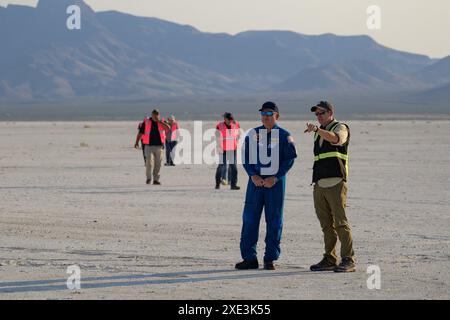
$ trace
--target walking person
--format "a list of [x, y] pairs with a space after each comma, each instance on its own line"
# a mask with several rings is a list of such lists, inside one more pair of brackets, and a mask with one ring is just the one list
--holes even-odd
[[153, 185], [160, 185], [160, 172], [162, 161], [165, 141], [166, 139], [166, 130], [171, 129], [164, 121], [160, 120], [160, 111], [156, 109], [152, 111], [151, 118], [144, 120], [144, 125], [140, 129], [136, 137], [135, 148], [139, 149], [139, 142], [142, 137], [142, 142], [144, 146], [144, 152], [146, 159], [146, 184], [150, 184], [153, 177]]
[[219, 154], [219, 164], [216, 170], [215, 179], [216, 184], [215, 189], [219, 189], [221, 184], [223, 175], [227, 165], [229, 170], [231, 190], [238, 190], [241, 188], [237, 184], [238, 179], [237, 162], [237, 150], [240, 131], [239, 133], [240, 125], [234, 118], [232, 114], [227, 112], [223, 116], [225, 121], [217, 123], [216, 130], [216, 136], [218, 144]]
[[[314, 189], [313, 194], [315, 210], [324, 235], [325, 251], [323, 258], [320, 262], [310, 267], [310, 271], [322, 271], [349, 272], [355, 271], [355, 262], [351, 229], [346, 214], [348, 167], [348, 149], [350, 138], [349, 126], [334, 119], [334, 109], [330, 102], [321, 101], [310, 110], [315, 113], [320, 126], [308, 123], [305, 132], [314, 132], [314, 157], [313, 177]], [[336, 245], [338, 238], [341, 243], [340, 256], [342, 261], [337, 265]]]
[[167, 131], [166, 144], [165, 142], [166, 148], [166, 161], [165, 165], [168, 166], [175, 166], [174, 162], [175, 150], [177, 143], [179, 125], [174, 116], [175, 115], [170, 115], [168, 118], [167, 124], [168, 124], [170, 128], [168, 132]]
[[[243, 214], [243, 221], [240, 244], [240, 250], [243, 261], [236, 264], [235, 268], [240, 270], [249, 269], [258, 269], [257, 246], [260, 221], [263, 208], [265, 212], [266, 230], [264, 262], [264, 270], [275, 270], [273, 262], [279, 258], [281, 250], [280, 245], [283, 223], [283, 210], [285, 194], [286, 178], [287, 173], [292, 167], [297, 156], [293, 138], [288, 131], [278, 126], [279, 110], [276, 104], [272, 102], [265, 102], [260, 110], [262, 125], [252, 130], [245, 138], [245, 148], [243, 156], [244, 167], [249, 177], [246, 193]], [[264, 155], [269, 155], [270, 163], [260, 158]]]

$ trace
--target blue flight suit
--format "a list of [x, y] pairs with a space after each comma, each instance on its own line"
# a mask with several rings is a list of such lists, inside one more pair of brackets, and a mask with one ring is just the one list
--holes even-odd
[[[283, 222], [283, 210], [285, 193], [286, 175], [293, 165], [297, 154], [293, 139], [289, 132], [275, 125], [272, 130], [278, 129], [279, 137], [277, 142], [275, 136], [272, 140], [272, 132], [267, 133], [266, 137], [262, 137], [259, 133], [261, 129], [265, 129], [264, 125], [251, 130], [245, 138], [243, 157], [243, 166], [249, 176], [258, 175], [263, 178], [274, 176], [278, 179], [277, 183], [271, 188], [261, 187], [256, 187], [250, 178], [248, 182], [243, 213], [243, 222], [240, 245], [241, 255], [244, 260], [257, 260], [257, 254], [256, 250], [259, 232], [259, 226], [263, 207], [265, 211], [266, 229], [266, 239], [265, 237], [266, 248], [264, 258], [265, 261], [274, 261], [278, 259], [280, 254], [280, 244]], [[270, 167], [270, 163], [266, 163], [267, 159], [261, 162], [259, 151], [260, 147], [270, 157], [273, 152], [279, 152], [279, 163], [278, 170], [272, 175], [261, 175], [261, 169], [265, 167]], [[257, 143], [258, 152], [256, 161], [250, 162], [249, 145], [251, 145], [250, 139], [254, 139]]]

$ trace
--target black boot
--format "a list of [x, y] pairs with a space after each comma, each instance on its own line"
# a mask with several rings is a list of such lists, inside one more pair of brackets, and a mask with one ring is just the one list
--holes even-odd
[[236, 264], [235, 267], [236, 269], [240, 270], [257, 269], [259, 268], [258, 260], [244, 260], [241, 262]]
[[273, 261], [264, 261], [264, 270], [275, 270], [275, 267]]

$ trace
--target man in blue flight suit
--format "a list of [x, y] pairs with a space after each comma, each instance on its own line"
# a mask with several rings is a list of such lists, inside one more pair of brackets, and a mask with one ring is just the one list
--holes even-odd
[[236, 264], [235, 268], [242, 270], [259, 268], [256, 249], [257, 245], [261, 215], [264, 207], [266, 224], [266, 248], [264, 258], [264, 270], [275, 270], [273, 262], [279, 258], [280, 252], [280, 244], [283, 222], [283, 209], [285, 193], [286, 175], [293, 165], [297, 156], [293, 138], [289, 132], [279, 127], [276, 122], [279, 118], [279, 110], [276, 104], [270, 101], [263, 104], [260, 110], [262, 123], [263, 125], [251, 130], [245, 138], [243, 157], [243, 166], [249, 176], [243, 213], [243, 222], [240, 245], [241, 254], [243, 261]]

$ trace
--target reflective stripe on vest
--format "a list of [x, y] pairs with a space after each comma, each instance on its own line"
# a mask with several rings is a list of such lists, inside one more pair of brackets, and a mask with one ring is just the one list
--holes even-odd
[[220, 142], [224, 151], [232, 150], [236, 150], [237, 148], [237, 142], [239, 134], [239, 126], [238, 122], [232, 122], [231, 125], [231, 129], [228, 129], [225, 123], [224, 122], [220, 122], [217, 126], [219, 131], [220, 131]]
[[[150, 136], [152, 125], [152, 120], [150, 119], [146, 119], [144, 123], [145, 127], [144, 128], [144, 133], [142, 137], [142, 143], [146, 145], [150, 144]], [[166, 140], [166, 131], [164, 127], [161, 123], [158, 122], [158, 129], [160, 136], [162, 144], [164, 145]]]
[[326, 153], [322, 153], [317, 156], [314, 157], [314, 161], [319, 161], [317, 160], [323, 159], [335, 157], [342, 159], [346, 161], [348, 161], [348, 155], [342, 153], [336, 152], [328, 152]]
[[[340, 158], [344, 160], [348, 161], [348, 155], [342, 153], [336, 152], [328, 152], [326, 153], [322, 153], [317, 156], [314, 157], [314, 161], [319, 161], [317, 160], [335, 157]], [[336, 121], [331, 127], [328, 131], [331, 132], [339, 125], [339, 122]], [[319, 136], [320, 135], [316, 132], [314, 136], [314, 141], [316, 141]]]

